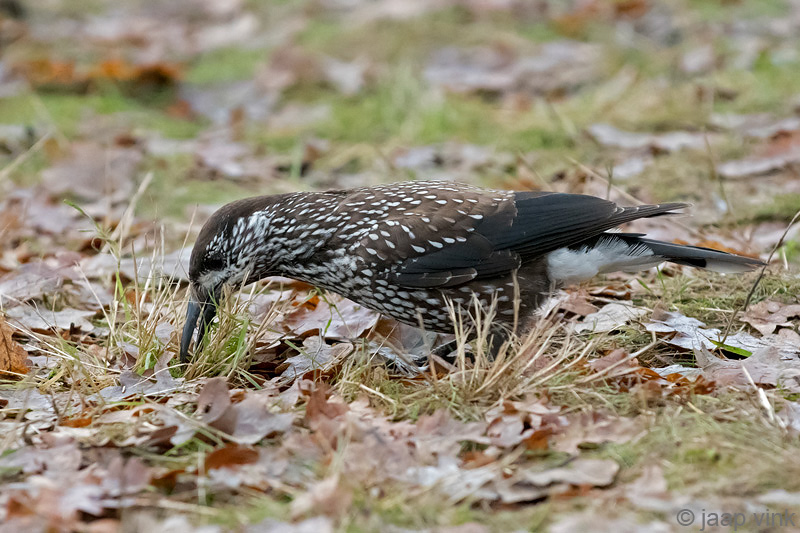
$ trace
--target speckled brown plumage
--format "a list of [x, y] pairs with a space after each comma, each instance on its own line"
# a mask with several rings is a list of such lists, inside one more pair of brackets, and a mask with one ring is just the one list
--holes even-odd
[[193, 299], [180, 350], [185, 359], [198, 316], [202, 314], [200, 336], [211, 319], [223, 285], [254, 281], [275, 274], [301, 280], [337, 293], [398, 320], [439, 332], [453, 332], [447, 301], [467, 308], [475, 295], [486, 306], [493, 298], [497, 303], [497, 321], [500, 326], [512, 325], [515, 315], [515, 278], [519, 318], [526, 319], [553, 288], [611, 270], [634, 270], [650, 267], [665, 260], [724, 271], [749, 271], [761, 262], [725, 253], [649, 240], [638, 235], [605, 233], [616, 226], [635, 219], [668, 214], [686, 204], [666, 204], [622, 208], [609, 201], [585, 195], [489, 190], [454, 182], [419, 181], [348, 190], [288, 194], [250, 198], [226, 205], [213, 215], [203, 227], [192, 252], [190, 272]]

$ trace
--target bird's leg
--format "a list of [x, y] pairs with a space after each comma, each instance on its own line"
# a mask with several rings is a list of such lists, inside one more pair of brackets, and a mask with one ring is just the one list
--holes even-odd
[[497, 327], [492, 329], [492, 331], [488, 339], [487, 343], [489, 351], [488, 356], [491, 361], [494, 361], [500, 353], [504, 346], [511, 338], [511, 333], [505, 328]]

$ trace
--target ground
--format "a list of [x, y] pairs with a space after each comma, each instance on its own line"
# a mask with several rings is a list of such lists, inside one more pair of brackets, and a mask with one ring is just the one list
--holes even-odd
[[[381, 531], [496, 532], [519, 531], [800, 531], [800, 402], [800, 233], [796, 224], [800, 205], [800, 4], [795, 0], [541, 0], [332, 0], [46, 1], [2, 0], [0, 15], [0, 531]], [[226, 201], [257, 194], [348, 187], [420, 178], [456, 180], [504, 189], [569, 191], [607, 197], [620, 203], [692, 202], [687, 216], [643, 222], [627, 227], [667, 241], [697, 244], [762, 258], [770, 265], [752, 274], [728, 276], [668, 265], [647, 272], [604, 276], [558, 294], [535, 329], [488, 362], [480, 342], [467, 346], [460, 331], [455, 365], [434, 357], [421, 370], [407, 363], [407, 353], [427, 360], [435, 339], [296, 281], [276, 278], [229, 293], [212, 337], [189, 366], [179, 366], [176, 353], [185, 310], [187, 253], [204, 219]]]

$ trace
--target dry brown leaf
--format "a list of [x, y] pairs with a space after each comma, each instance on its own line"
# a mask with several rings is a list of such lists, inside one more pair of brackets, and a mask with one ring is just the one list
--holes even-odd
[[589, 302], [589, 293], [584, 289], [580, 289], [580, 290], [569, 292], [567, 297], [559, 302], [559, 308], [563, 310], [574, 314], [583, 317], [590, 315], [599, 311], [598, 307]]
[[503, 448], [509, 448], [524, 442], [528, 448], [537, 449], [546, 448], [548, 436], [561, 429], [565, 419], [559, 415], [560, 408], [549, 406], [542, 398], [532, 398], [525, 401], [506, 401], [488, 411], [485, 417], [488, 422], [486, 433], [493, 445]]
[[321, 299], [313, 305], [309, 304], [298, 306], [279, 322], [290, 334], [301, 337], [317, 333], [329, 338], [351, 340], [359, 337], [365, 332], [374, 327], [380, 317], [379, 313], [364, 307], [349, 300], [329, 295], [329, 303]]
[[595, 372], [600, 372], [610, 367], [621, 370], [634, 370], [640, 367], [638, 359], [634, 358], [630, 358], [630, 354], [623, 348], [618, 348], [604, 356], [594, 359], [589, 362], [589, 368]]
[[70, 152], [66, 158], [59, 161], [53, 166], [42, 171], [42, 181], [47, 190], [54, 195], [72, 194], [84, 200], [92, 201], [101, 200], [109, 200], [118, 202], [127, 200], [134, 190], [134, 181], [144, 154], [137, 148], [114, 146], [109, 147], [96, 143], [83, 142], [70, 144]]
[[40, 298], [45, 294], [54, 292], [60, 288], [64, 280], [64, 276], [58, 271], [51, 268], [42, 262], [26, 263], [0, 278], [0, 306], [8, 308], [29, 300]]
[[568, 422], [564, 430], [552, 437], [552, 447], [557, 450], [574, 454], [578, 453], [581, 446], [586, 444], [599, 445], [606, 443], [622, 443], [635, 441], [645, 434], [647, 423], [641, 416], [636, 418], [620, 417], [611, 416], [605, 413], [593, 411], [591, 412], [583, 412], [567, 417]]
[[0, 316], [0, 375], [5, 376], [20, 376], [28, 373], [29, 369], [27, 363], [27, 354], [21, 345], [12, 339], [13, 329]]
[[733, 385], [741, 387], [748, 387], [752, 383], [773, 387], [780, 385], [783, 390], [793, 393], [800, 392], [800, 360], [796, 357], [789, 359], [784, 358], [775, 347], [767, 347], [754, 351], [752, 355], [743, 360], [731, 360], [717, 357], [707, 350], [701, 347], [695, 350], [698, 367], [702, 369], [707, 378], [714, 381], [720, 385]]
[[291, 504], [291, 515], [296, 518], [308, 514], [309, 512], [320, 513], [327, 516], [338, 517], [349, 511], [353, 498], [353, 490], [341, 483], [339, 475], [334, 475], [313, 484], [308, 491], [299, 495]]
[[37, 308], [27, 305], [20, 305], [8, 310], [6, 315], [8, 319], [28, 330], [39, 333], [50, 333], [53, 329], [66, 331], [77, 330], [88, 332], [95, 328], [89, 320], [96, 315], [96, 311], [88, 311], [71, 308], [66, 308], [59, 311], [54, 311], [42, 308]]
[[507, 479], [500, 476], [493, 478], [491, 485], [498, 499], [504, 503], [517, 503], [537, 500], [547, 496], [551, 496], [568, 493], [574, 486], [579, 488], [604, 487], [610, 485], [614, 480], [620, 467], [615, 461], [603, 459], [590, 459], [578, 458], [561, 466], [537, 471], [522, 468]]
[[648, 313], [647, 309], [621, 303], [611, 303], [606, 305], [597, 312], [588, 315], [580, 322], [571, 326], [576, 333], [600, 333], [613, 331], [626, 324]]
[[675, 505], [673, 498], [668, 489], [668, 484], [664, 476], [663, 468], [656, 464], [645, 464], [644, 471], [640, 477], [623, 488], [627, 499], [635, 506], [640, 509], [644, 509], [659, 512], [665, 512], [672, 511]]
[[323, 374], [330, 371], [342, 362], [344, 358], [351, 354], [355, 349], [352, 344], [340, 343], [332, 346], [325, 343], [318, 337], [309, 337], [303, 341], [301, 352], [297, 355], [286, 359], [276, 370], [281, 373], [281, 377], [289, 381], [305, 377], [310, 373], [319, 373]]
[[687, 148], [700, 151], [706, 149], [707, 141], [712, 140], [715, 136], [711, 134], [678, 131], [658, 134], [627, 132], [606, 124], [594, 124], [587, 127], [588, 132], [600, 145], [630, 150], [649, 149], [662, 152], [672, 152]]
[[764, 349], [775, 349], [781, 356], [789, 359], [794, 358], [800, 351], [800, 347], [777, 336], [761, 338], [756, 338], [745, 332], [739, 332], [729, 335], [723, 339], [723, 332], [716, 328], [704, 328], [705, 324], [697, 319], [685, 316], [678, 312], [670, 312], [657, 309], [652, 315], [650, 323], [646, 324], [647, 331], [666, 335], [669, 344], [688, 350], [704, 349], [713, 351], [719, 348], [718, 344], [724, 340], [724, 345], [754, 353]]
[[259, 458], [259, 452], [251, 447], [237, 444], [229, 444], [223, 447], [218, 448], [206, 456], [203, 465], [205, 473], [214, 469], [225, 468], [238, 467], [251, 464], [257, 462]]
[[775, 332], [776, 328], [795, 328], [798, 326], [788, 319], [793, 318], [800, 319], [800, 304], [785, 304], [777, 301], [765, 300], [749, 307], [741, 318], [742, 321], [749, 324], [763, 335], [769, 335]]
[[521, 56], [507, 47], [478, 47], [466, 49], [451, 47], [439, 50], [426, 67], [424, 75], [428, 82], [455, 92], [476, 92], [503, 93], [515, 91], [534, 93], [547, 93], [574, 88], [597, 78], [601, 66], [597, 59], [602, 51], [597, 45], [568, 40], [545, 43], [536, 55]]
[[722, 177], [730, 179], [739, 179], [771, 173], [785, 168], [800, 163], [800, 128], [792, 131], [780, 131], [774, 135], [770, 139], [761, 149], [757, 155], [742, 159], [723, 162], [717, 165], [717, 173]]
[[262, 394], [257, 391], [246, 391], [244, 400], [231, 406], [227, 411], [226, 417], [230, 416], [235, 422], [232, 429], [229, 433], [235, 441], [241, 444], [254, 444], [267, 437], [288, 431], [293, 425], [296, 416], [291, 413], [277, 413], [271, 412], [268, 404], [274, 403], [275, 399], [271, 396]]

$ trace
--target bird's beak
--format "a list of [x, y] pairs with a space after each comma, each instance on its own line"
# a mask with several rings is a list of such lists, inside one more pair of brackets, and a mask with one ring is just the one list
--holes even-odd
[[[195, 347], [200, 347], [208, 326], [216, 314], [217, 310], [216, 303], [209, 298], [205, 301], [199, 302], [192, 298], [188, 305], [186, 320], [183, 330], [180, 349], [180, 359], [181, 363], [188, 363], [188, 358], [189, 348], [196, 328], [199, 330]], [[198, 318], [200, 318], [198, 326]]]

